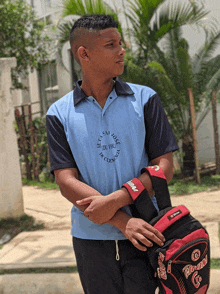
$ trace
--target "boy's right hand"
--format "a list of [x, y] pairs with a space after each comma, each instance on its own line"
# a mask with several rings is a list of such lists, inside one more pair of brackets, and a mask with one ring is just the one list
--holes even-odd
[[[148, 249], [145, 247], [152, 247], [153, 245], [152, 241], [162, 247], [165, 240], [164, 236], [156, 229], [148, 223], [145, 221], [139, 218], [129, 217], [129, 216], [122, 222], [120, 222], [120, 226], [118, 228], [120, 229], [127, 239], [129, 239], [136, 248], [142, 251], [146, 251]], [[140, 241], [143, 245], [139, 244]]]

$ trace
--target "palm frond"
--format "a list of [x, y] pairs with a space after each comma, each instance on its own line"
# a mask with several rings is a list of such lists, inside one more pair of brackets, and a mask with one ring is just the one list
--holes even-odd
[[217, 72], [220, 67], [220, 55], [217, 55], [217, 56], [208, 61], [207, 64], [206, 69], [207, 69], [205, 74], [204, 77], [203, 81], [207, 81], [210, 80], [210, 76], [211, 77]]
[[63, 3], [63, 17], [75, 15], [82, 16], [88, 14], [105, 14], [112, 15], [119, 23], [119, 30], [123, 38], [123, 34], [120, 22], [119, 22], [117, 10], [115, 11], [107, 4], [102, 0], [65, 0]]
[[[84, 4], [83, 1], [79, 0], [65, 0], [63, 3], [63, 17], [70, 15], [80, 15], [80, 16], [84, 15], [88, 13], [88, 10]], [[90, 13], [92, 13], [91, 11]]]
[[194, 73], [198, 73], [203, 70], [203, 69], [206, 70], [206, 68], [204, 69], [204, 65], [208, 62], [213, 55], [214, 52], [219, 45], [220, 43], [220, 32], [215, 33], [217, 34], [211, 34], [208, 40], [206, 40], [205, 44], [201, 47], [193, 59], [193, 63]]
[[189, 60], [188, 48], [188, 44], [185, 39], [181, 38], [182, 37], [181, 30], [180, 28], [175, 28], [169, 32], [166, 37], [165, 50], [166, 53], [164, 54], [166, 62], [166, 70], [169, 76], [172, 80], [173, 82], [179, 90], [180, 91], [187, 91], [187, 89], [185, 85], [189, 84], [188, 74], [189, 74], [188, 60]]
[[193, 2], [186, 3], [181, 3], [173, 4], [173, 2], [166, 4], [162, 5], [160, 9], [157, 10], [155, 19], [152, 23], [151, 27], [152, 27], [150, 34], [151, 40], [155, 40], [157, 42], [171, 30], [176, 27], [180, 27], [186, 24], [192, 25], [190, 24], [202, 25], [202, 20], [208, 13], [204, 8], [203, 4], [197, 5], [199, 4]]
[[166, 74], [166, 70], [164, 69], [163, 65], [158, 62], [154, 61], [153, 61], [149, 63], [145, 66], [146, 70], [148, 68], [152, 68], [157, 70], [164, 74]]
[[[215, 58], [214, 57], [212, 62], [216, 62], [215, 67], [212, 72], [211, 74], [211, 71], [204, 81], [204, 85], [206, 85], [202, 88], [204, 89], [202, 96], [200, 93], [200, 96], [198, 100], [199, 106], [199, 112], [197, 116], [197, 120], [196, 124], [197, 128], [199, 127], [203, 120], [211, 109], [211, 105], [212, 93], [215, 89], [217, 92], [220, 88], [220, 55]], [[208, 64], [210, 65], [210, 61]]]
[[132, 27], [131, 32], [133, 35], [135, 39], [138, 46], [144, 50], [147, 50], [146, 43], [146, 39], [148, 35], [149, 28], [150, 22], [156, 10], [165, 0], [153, 0], [149, 1], [143, 0], [127, 0], [129, 4], [128, 8], [127, 9], [128, 12], [125, 13], [126, 18], [128, 18], [132, 24]]
[[187, 49], [183, 46], [179, 46], [179, 47], [177, 50], [177, 56], [179, 63], [180, 76], [179, 77], [182, 83], [182, 89], [184, 89], [188, 94], [188, 89], [193, 87], [192, 74], [190, 61], [190, 57]]
[[156, 10], [165, 0], [153, 0], [149, 1], [143, 0], [127, 0], [129, 4], [128, 11], [129, 11], [128, 15], [132, 18], [134, 22], [139, 24], [139, 26], [145, 25], [149, 25], [150, 22]]
[[219, 69], [212, 77], [207, 84], [207, 90], [218, 90], [220, 87], [220, 67]]
[[201, 98], [201, 102], [199, 106], [199, 109], [200, 111], [196, 113], [196, 128], [198, 129], [201, 124], [211, 109], [211, 103], [212, 91], [204, 92]]
[[104, 2], [105, 1], [100, 0], [94, 1], [96, 0], [83, 0], [85, 1], [79, 0], [65, 0], [63, 4], [63, 17], [70, 15], [74, 15], [73, 14], [82, 16], [86, 14], [112, 14], [113, 12], [109, 5]]
[[170, 120], [170, 122], [177, 137], [180, 135], [181, 131], [185, 132], [187, 128], [188, 117], [187, 110], [186, 106], [184, 110], [182, 107], [183, 105], [187, 105], [185, 97], [185, 93], [183, 93], [177, 89], [175, 84], [174, 84], [172, 79], [170, 78], [165, 69], [159, 62], [151, 62], [146, 66], [146, 70], [149, 71], [149, 75], [153, 76], [151, 83], [148, 83], [149, 86], [157, 90], [161, 98], [164, 107]]
[[58, 42], [57, 46], [58, 54], [58, 60], [60, 63], [60, 64], [64, 66], [62, 59], [62, 51], [63, 47], [70, 39], [70, 32], [73, 25], [75, 21], [75, 19], [71, 20], [73, 21], [68, 21], [60, 23], [58, 26]]

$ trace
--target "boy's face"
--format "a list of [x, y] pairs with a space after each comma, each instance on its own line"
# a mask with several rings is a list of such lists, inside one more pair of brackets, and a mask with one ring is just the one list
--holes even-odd
[[120, 34], [116, 28], [106, 28], [108, 29], [101, 30], [97, 36], [92, 40], [93, 46], [88, 50], [89, 62], [90, 71], [94, 71], [94, 75], [102, 77], [111, 78], [118, 76], [122, 74], [124, 69], [124, 57], [125, 51], [122, 47], [121, 37]]

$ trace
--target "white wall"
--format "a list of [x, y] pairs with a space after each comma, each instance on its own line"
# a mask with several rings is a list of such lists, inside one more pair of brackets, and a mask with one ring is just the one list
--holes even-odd
[[21, 173], [20, 169], [18, 147], [17, 142], [17, 138], [15, 133], [14, 124], [14, 109], [12, 101], [11, 84], [11, 68], [16, 66], [16, 58], [1, 58], [0, 61], [0, 218], [15, 217], [20, 216], [24, 213], [22, 192]]
[[[215, 162], [215, 158], [214, 139], [214, 131], [213, 124], [212, 111], [210, 111], [198, 129], [197, 132], [198, 150], [199, 164], [203, 164], [209, 162]], [[220, 132], [220, 103], [217, 108], [217, 114], [218, 128]], [[219, 143], [220, 141], [220, 136], [219, 138]]]
[[[41, 111], [40, 97], [39, 86], [38, 77], [36, 69], [33, 69], [33, 71], [29, 69], [29, 77], [28, 75], [29, 83], [29, 87], [31, 102], [38, 102], [40, 103], [33, 104], [32, 107], [32, 113], [36, 113]], [[35, 118], [36, 116], [40, 116], [40, 113], [36, 114], [31, 118]]]

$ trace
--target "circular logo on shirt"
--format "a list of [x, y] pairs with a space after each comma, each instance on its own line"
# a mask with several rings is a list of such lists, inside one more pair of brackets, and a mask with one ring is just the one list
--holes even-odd
[[120, 146], [121, 144], [116, 134], [109, 131], [103, 131], [99, 138], [98, 137], [97, 147], [99, 151], [99, 156], [105, 161], [109, 163], [113, 163], [119, 157], [120, 153]]

